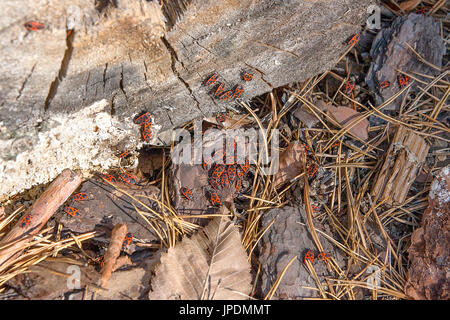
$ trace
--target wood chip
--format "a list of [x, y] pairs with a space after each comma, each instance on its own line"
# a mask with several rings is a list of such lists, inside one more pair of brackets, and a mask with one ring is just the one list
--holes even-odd
[[429, 146], [424, 139], [413, 131], [401, 125], [397, 131], [391, 144], [388, 150], [382, 167], [378, 174], [373, 188], [370, 194], [374, 197], [374, 201], [386, 199], [386, 203], [401, 203], [405, 201], [407, 194], [419, 171], [428, 153]]
[[127, 233], [127, 228], [126, 224], [118, 224], [114, 226], [112, 231], [110, 244], [104, 257], [104, 265], [102, 269], [101, 282], [101, 286], [104, 287], [108, 279], [110, 278], [116, 264], [116, 261], [120, 254], [123, 242], [125, 237]]

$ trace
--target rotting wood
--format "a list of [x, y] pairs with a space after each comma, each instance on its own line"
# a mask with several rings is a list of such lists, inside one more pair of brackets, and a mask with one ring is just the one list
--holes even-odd
[[424, 139], [413, 131], [401, 125], [397, 131], [385, 157], [384, 162], [377, 176], [373, 187], [371, 193], [375, 201], [379, 200], [384, 201], [389, 204], [400, 203], [404, 202], [407, 196], [408, 192], [418, 173], [419, 168], [421, 167], [428, 153], [429, 146]]
[[[26, 243], [32, 240], [27, 236], [37, 234], [43, 227], [56, 211], [69, 197], [78, 187], [81, 183], [82, 179], [81, 173], [75, 173], [68, 169], [65, 169], [48, 187], [27, 212], [22, 217], [10, 231], [7, 235], [0, 240], [0, 247], [7, 245], [11, 243], [12, 245], [6, 247], [0, 251], [0, 266], [5, 267], [5, 263], [13, 256], [21, 252]], [[21, 226], [21, 219], [27, 215], [31, 215], [31, 219], [29, 224], [25, 226]]]

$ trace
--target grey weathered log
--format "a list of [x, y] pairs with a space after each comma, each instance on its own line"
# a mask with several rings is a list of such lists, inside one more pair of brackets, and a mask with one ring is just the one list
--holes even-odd
[[[150, 111], [154, 118], [152, 143], [158, 143], [158, 133], [198, 117], [223, 110], [234, 103], [215, 100], [202, 83], [212, 72], [219, 72], [230, 90], [236, 83], [244, 84], [239, 75], [244, 68], [255, 75], [254, 80], [245, 85], [244, 99], [248, 99], [277, 87], [316, 75], [331, 68], [346, 48], [345, 39], [359, 31], [365, 22], [367, 8], [374, 0], [358, 0], [311, 1], [301, 0], [279, 1], [222, 0], [164, 1], [168, 5], [175, 6], [174, 11], [164, 7], [162, 11], [156, 1], [113, 1], [118, 6], [94, 7], [94, 1], [82, 0], [36, 0], [24, 6], [18, 1], [5, 0], [0, 3], [0, 9], [7, 14], [0, 16], [0, 70], [2, 74], [0, 83], [0, 199], [40, 183], [48, 182], [66, 167], [88, 169], [105, 169], [115, 164], [111, 159], [113, 151], [142, 146], [139, 129], [131, 120], [139, 111]], [[45, 31], [27, 31], [23, 25], [28, 19], [45, 23]], [[74, 28], [72, 34], [66, 38], [66, 28]]]

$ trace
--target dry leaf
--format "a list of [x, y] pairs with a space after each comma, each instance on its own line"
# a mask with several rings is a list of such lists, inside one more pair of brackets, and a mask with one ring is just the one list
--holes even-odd
[[[343, 126], [350, 124], [358, 118], [361, 114], [357, 111], [351, 108], [347, 107], [335, 107], [331, 106], [326, 109], [332, 118]], [[368, 140], [368, 133], [369, 123], [367, 119], [363, 119], [356, 124], [351, 126], [353, 127], [348, 131], [363, 140]]]
[[[238, 229], [228, 217], [215, 217], [206, 227], [190, 238], [185, 236], [182, 241], [161, 255], [161, 264], [157, 266], [154, 277], [151, 283], [153, 290], [149, 294], [150, 300], [184, 299], [182, 300], [214, 300], [245, 299], [251, 290], [251, 281], [250, 266], [247, 255], [242, 245]], [[225, 210], [222, 206], [221, 213], [226, 214]]]
[[297, 142], [289, 144], [289, 146], [280, 154], [279, 163], [279, 169], [274, 178], [274, 182], [275, 188], [285, 182], [289, 181], [294, 178], [302, 172], [302, 158], [305, 154], [305, 149], [303, 145]]
[[409, 0], [398, 4], [401, 9], [406, 13], [416, 8], [422, 1], [423, 0]]

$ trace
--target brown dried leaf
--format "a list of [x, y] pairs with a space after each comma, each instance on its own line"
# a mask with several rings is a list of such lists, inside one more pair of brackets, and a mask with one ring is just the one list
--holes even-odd
[[116, 261], [120, 254], [123, 242], [127, 232], [127, 228], [126, 224], [116, 224], [113, 229], [111, 236], [111, 240], [107, 251], [104, 257], [104, 265], [102, 269], [102, 273], [101, 280], [102, 286], [104, 286], [109, 278], [110, 278], [114, 268]]
[[[242, 245], [239, 231], [228, 217], [216, 217], [203, 229], [198, 233], [190, 238], [186, 237], [174, 247], [168, 249], [168, 252], [161, 255], [161, 264], [156, 268], [154, 277], [151, 284], [153, 289], [148, 295], [151, 300], [171, 299], [196, 300], [204, 299], [213, 300], [245, 299], [251, 289], [251, 281], [250, 266], [247, 255]], [[226, 214], [226, 210], [223, 206], [220, 213]]]
[[302, 159], [305, 155], [305, 149], [303, 145], [297, 142], [289, 144], [289, 146], [280, 154], [279, 163], [279, 169], [274, 178], [274, 184], [276, 188], [283, 183], [288, 181], [294, 178], [302, 172]]
[[[358, 118], [361, 114], [357, 111], [352, 109], [352, 108], [340, 106], [341, 107], [335, 107], [329, 106], [327, 110], [331, 117], [338, 122], [343, 126], [350, 124]], [[368, 133], [369, 123], [367, 119], [363, 119], [356, 124], [352, 126], [352, 127], [349, 131], [356, 136], [363, 140], [368, 140]]]
[[422, 1], [423, 0], [409, 0], [398, 4], [401, 9], [406, 13], [416, 8]]

